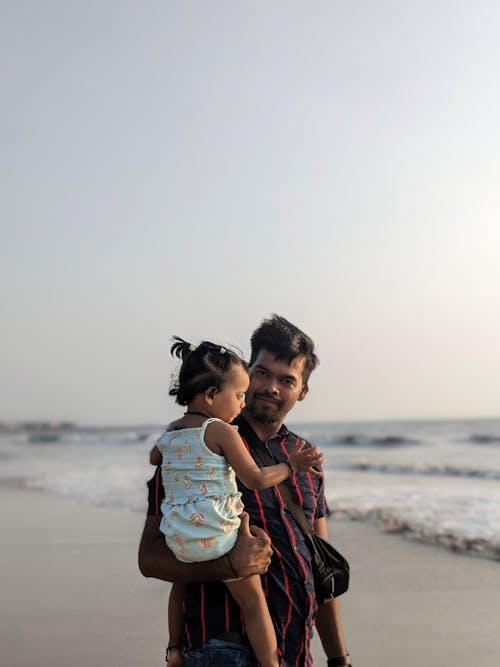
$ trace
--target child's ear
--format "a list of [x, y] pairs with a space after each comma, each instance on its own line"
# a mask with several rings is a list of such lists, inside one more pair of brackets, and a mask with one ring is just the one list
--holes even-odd
[[217, 388], [213, 386], [214, 387], [209, 387], [204, 393], [205, 400], [206, 400], [209, 405], [211, 405], [218, 391]]

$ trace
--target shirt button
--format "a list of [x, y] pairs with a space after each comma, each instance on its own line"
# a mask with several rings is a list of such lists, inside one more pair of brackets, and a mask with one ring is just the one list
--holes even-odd
[[294, 544], [292, 548], [294, 552], [297, 552], [297, 546], [295, 545]]

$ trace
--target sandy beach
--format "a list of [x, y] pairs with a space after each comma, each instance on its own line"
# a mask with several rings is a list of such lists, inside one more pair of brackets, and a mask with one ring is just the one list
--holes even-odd
[[[137, 567], [137, 546], [143, 523], [142, 514], [69, 504], [57, 496], [4, 487], [0, 491], [1, 532], [0, 541], [0, 629], [1, 663], [3, 667], [61, 667], [112, 666], [129, 667], [161, 665], [166, 635], [165, 615], [168, 584], [143, 578]], [[399, 535], [384, 534], [370, 524], [333, 518], [329, 529], [339, 549], [350, 559], [352, 570], [352, 589], [342, 599], [345, 636], [356, 667], [417, 667], [428, 663], [439, 667], [496, 667], [500, 654], [500, 563], [456, 554], [441, 548], [412, 542]], [[314, 646], [315, 665], [325, 664], [318, 641]]]

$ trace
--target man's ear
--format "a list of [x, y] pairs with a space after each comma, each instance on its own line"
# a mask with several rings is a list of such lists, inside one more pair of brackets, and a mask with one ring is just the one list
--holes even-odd
[[301, 401], [304, 399], [308, 392], [308, 385], [309, 384], [305, 383], [302, 388], [298, 398], [298, 399], [296, 400]]
[[214, 386], [207, 388], [204, 393], [204, 397], [208, 404], [212, 405], [216, 394], [218, 393], [218, 389]]

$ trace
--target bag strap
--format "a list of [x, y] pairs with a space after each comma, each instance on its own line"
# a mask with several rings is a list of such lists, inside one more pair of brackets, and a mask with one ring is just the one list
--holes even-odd
[[[265, 443], [261, 441], [246, 420], [242, 419], [238, 422], [240, 436], [245, 440], [255, 454], [257, 458], [263, 466], [276, 465], [276, 461], [269, 452]], [[312, 537], [313, 531], [301, 507], [295, 498], [295, 494], [286, 481], [277, 485], [280, 490], [283, 499], [287, 507], [305, 537]]]
[[314, 532], [311, 527], [301, 507], [293, 496], [291, 490], [285, 482], [283, 482], [278, 485], [283, 498], [285, 501], [288, 509], [305, 536], [308, 537]]
[[[287, 507], [301, 530], [306, 537], [310, 537], [313, 531], [301, 507], [294, 497], [294, 495], [286, 482], [282, 482], [277, 485], [281, 493]], [[270, 465], [276, 465], [276, 462], [269, 452], [264, 444], [259, 441], [260, 444], [254, 443], [254, 450], [260, 460], [265, 466]]]

